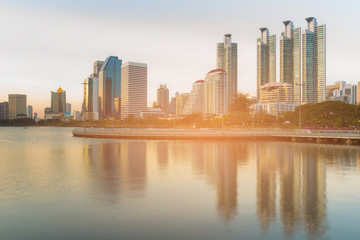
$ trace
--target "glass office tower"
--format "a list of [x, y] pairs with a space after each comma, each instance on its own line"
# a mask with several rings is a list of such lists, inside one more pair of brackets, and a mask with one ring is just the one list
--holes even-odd
[[301, 76], [301, 29], [299, 28], [294, 29], [293, 23], [290, 21], [284, 21], [285, 31], [281, 34], [280, 41], [280, 82], [283, 82], [291, 84], [293, 88], [294, 98], [294, 104], [300, 104]]
[[231, 34], [224, 34], [224, 43], [217, 43], [217, 69], [223, 69], [227, 74], [227, 85], [226, 83], [227, 88], [226, 93], [227, 93], [228, 105], [231, 105], [235, 99], [237, 94], [237, 43], [231, 43]]
[[261, 38], [257, 38], [257, 97], [259, 100], [260, 91], [260, 87], [267, 83], [276, 82], [276, 35], [269, 35], [269, 30], [266, 28], [260, 28], [261, 34]]
[[89, 77], [84, 80], [84, 93], [83, 106], [84, 120], [98, 120], [98, 111], [99, 106], [98, 99], [99, 94], [98, 87], [98, 78], [94, 77]]
[[302, 34], [302, 50], [303, 54], [302, 63], [302, 81], [303, 93], [302, 91], [303, 99], [303, 103], [316, 103], [320, 102], [325, 101], [326, 97], [326, 25], [317, 26], [317, 21], [315, 17], [310, 17], [306, 19], [308, 25], [308, 29], [304, 30]]
[[99, 114], [101, 119], [111, 118], [115, 116], [115, 107], [114, 98], [120, 98], [121, 94], [121, 70], [122, 60], [115, 56], [111, 56], [106, 59], [104, 63], [101, 67], [99, 74]]

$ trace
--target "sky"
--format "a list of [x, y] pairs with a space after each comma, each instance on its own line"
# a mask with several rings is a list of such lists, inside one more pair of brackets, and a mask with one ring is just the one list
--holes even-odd
[[[50, 91], [56, 91], [60, 85], [66, 91], [68, 103], [72, 103], [72, 110], [81, 110], [83, 89], [81, 82], [92, 73], [93, 61], [104, 60], [110, 55], [117, 56], [125, 62], [130, 61], [146, 63], [148, 67], [148, 106], [156, 99], [156, 90], [161, 83], [167, 84], [171, 97], [177, 92], [190, 92], [194, 81], [203, 79], [208, 72], [216, 67], [216, 42], [223, 42], [223, 34], [232, 33], [232, 41], [238, 43], [238, 91], [252, 95], [256, 94], [256, 40], [260, 35], [259, 27], [268, 27], [271, 34], [277, 34], [277, 51], [279, 52], [279, 38], [284, 29], [282, 21], [291, 19], [296, 27], [306, 28], [306, 17], [316, 17], [319, 25], [327, 24], [327, 85], [340, 80], [355, 84], [360, 80], [360, 57], [360, 46], [357, 42], [360, 37], [359, 14], [360, 2], [351, 0], [345, 1], [321, 0], [315, 1], [271, 0], [246, 1], [236, 0], [184, 0], [180, 1], [168, 0], [107, 0], [103, 1], [87, 0], [0, 0], [0, 102], [8, 100], [8, 94], [12, 93], [27, 94], [27, 102], [34, 107], [34, 111], [43, 117], [43, 108], [50, 106], [51, 98]], [[277, 81], [279, 81], [279, 53], [277, 53]]]

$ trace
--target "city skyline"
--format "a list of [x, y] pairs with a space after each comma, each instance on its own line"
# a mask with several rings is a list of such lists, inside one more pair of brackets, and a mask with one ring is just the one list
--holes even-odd
[[[350, 46], [350, 39], [339, 38], [344, 35], [356, 34], [346, 22], [358, 18], [353, 11], [360, 3], [352, 2], [346, 6], [337, 6], [333, 3], [312, 3], [310, 9], [305, 2], [283, 7], [289, 10], [286, 15], [275, 9], [281, 2], [274, 3], [274, 12], [254, 19], [247, 13], [255, 9], [255, 4], [243, 2], [243, 9], [235, 1], [227, 1], [235, 6], [232, 10], [227, 10], [216, 2], [196, 1], [191, 11], [179, 6], [175, 11], [173, 6], [186, 5], [178, 3], [161, 3], [162, 10], [169, 9], [167, 13], [159, 14], [155, 7], [161, 4], [157, 1], [151, 6], [143, 1], [143, 8], [137, 11], [131, 3], [115, 3], [111, 13], [122, 8], [123, 15], [110, 15], [100, 11], [95, 14], [95, 2], [90, 2], [83, 10], [81, 2], [59, 4], [55, 1], [50, 4], [35, 0], [31, 6], [23, 0], [4, 3], [0, 9], [3, 17], [14, 23], [12, 27], [4, 25], [5, 38], [1, 40], [3, 54], [0, 60], [3, 66], [7, 66], [0, 72], [0, 102], [7, 101], [7, 95], [13, 93], [28, 95], [28, 103], [34, 107], [34, 112], [42, 114], [44, 108], [50, 106], [48, 94], [51, 89], [55, 89], [61, 84], [67, 91], [68, 102], [73, 104], [73, 110], [81, 110], [83, 81], [89, 74], [93, 61], [113, 55], [117, 56], [125, 62], [130, 60], [148, 63], [149, 68], [148, 91], [148, 106], [156, 99], [156, 89], [160, 83], [168, 84], [170, 98], [177, 92], [190, 92], [193, 82], [203, 78], [204, 74], [215, 67], [214, 63], [216, 43], [221, 42], [224, 34], [230, 33], [234, 42], [238, 43], [238, 91], [256, 95], [256, 40], [259, 27], [265, 26], [269, 28], [272, 34], [280, 35], [284, 28], [282, 21], [291, 20], [297, 28], [306, 29], [304, 18], [314, 16], [329, 27], [327, 34], [327, 84], [332, 84], [337, 81], [344, 81], [355, 84], [360, 78], [360, 74], [356, 72], [357, 56], [360, 50]], [[110, 32], [117, 24], [120, 31], [109, 35], [104, 39], [99, 36]], [[174, 53], [158, 52], [160, 46], [164, 48], [174, 48]], [[179, 17], [185, 12], [189, 15], [185, 22], [179, 23]], [[280, 75], [280, 59], [277, 57], [277, 80]], [[195, 11], [206, 13], [200, 20]], [[28, 40], [23, 43], [16, 40], [24, 37]], [[138, 13], [149, 10], [143, 18]], [[72, 8], [79, 10], [79, 14], [75, 15]], [[82, 41], [91, 35], [93, 40]], [[280, 47], [277, 37], [277, 56]], [[112, 23], [108, 27], [98, 28], [108, 23]], [[212, 16], [215, 11], [219, 11], [219, 16]], [[43, 22], [44, 17], [48, 17], [49, 23]], [[228, 20], [222, 20], [221, 16], [228, 16]], [[329, 18], [333, 15], [341, 16], [339, 18]], [[50, 23], [55, 30], [49, 30]], [[340, 19], [344, 15], [347, 19]], [[39, 33], [34, 35], [32, 31]]]

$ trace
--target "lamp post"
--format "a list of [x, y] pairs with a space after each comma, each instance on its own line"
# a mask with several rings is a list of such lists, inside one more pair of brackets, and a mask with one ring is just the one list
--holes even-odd
[[300, 99], [299, 110], [299, 129], [301, 129], [301, 113], [302, 97], [302, 93], [301, 89], [303, 89], [300, 87], [304, 86], [304, 84], [296, 83], [294, 84], [299, 86], [299, 91], [300, 97], [299, 101]]
[[85, 117], [86, 113], [85, 115], [86, 109], [86, 103], [87, 91], [87, 87], [89, 84], [88, 82], [84, 81], [85, 82], [81, 83], [84, 87], [84, 91], [83, 95], [84, 93], [83, 100], [83, 118], [84, 128], [84, 132], [86, 132], [86, 115]]

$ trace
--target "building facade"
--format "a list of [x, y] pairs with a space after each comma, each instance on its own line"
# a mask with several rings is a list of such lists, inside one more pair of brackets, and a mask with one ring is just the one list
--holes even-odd
[[260, 99], [260, 87], [268, 83], [276, 82], [276, 35], [269, 35], [269, 30], [266, 28], [260, 28], [261, 33], [261, 37], [257, 39], [257, 98]]
[[115, 104], [114, 99], [121, 97], [121, 72], [122, 60], [115, 56], [109, 56], [102, 65], [98, 61], [94, 63], [94, 69], [95, 73], [101, 65], [101, 68], [99, 72], [99, 115], [100, 119], [113, 118], [115, 115]]
[[238, 74], [237, 69], [238, 69], [237, 64], [237, 43], [232, 43], [231, 38], [231, 34], [224, 34], [224, 43], [217, 43], [217, 66], [216, 64], [217, 69], [221, 69], [225, 71], [227, 78], [226, 89], [227, 101], [228, 101], [227, 105], [231, 105], [236, 98], [237, 94], [238, 83], [237, 74]]
[[9, 119], [26, 118], [27, 116], [27, 96], [23, 94], [9, 94], [8, 97], [8, 105], [9, 115]]
[[215, 69], [207, 73], [204, 84], [204, 114], [213, 114], [218, 115], [226, 113], [228, 110], [229, 103], [227, 99], [228, 95], [227, 94], [227, 74], [224, 70], [220, 69]]
[[306, 18], [308, 25], [308, 29], [303, 30], [302, 35], [302, 99], [303, 103], [316, 103], [320, 102], [325, 101], [326, 97], [326, 24], [318, 26], [316, 18], [312, 17]]
[[125, 119], [131, 116], [138, 118], [140, 117], [140, 110], [147, 110], [147, 64], [134, 62], [126, 62], [122, 67], [121, 80], [121, 119]]
[[141, 110], [140, 113], [140, 118], [146, 119], [149, 118], [157, 118], [155, 119], [161, 118], [165, 118], [165, 114], [162, 110], [161, 108], [148, 108], [145, 110]]
[[60, 86], [59, 89], [58, 88], [57, 92], [51, 92], [51, 112], [55, 114], [59, 114], [67, 112], [66, 111], [66, 91], [64, 91]]
[[272, 83], [268, 83], [264, 85], [260, 88], [260, 96], [259, 103], [255, 105], [256, 112], [263, 111], [267, 112], [269, 114], [277, 116], [282, 112], [287, 111], [294, 111], [298, 104], [294, 104], [293, 97], [293, 88], [291, 84], [283, 82], [274, 82]]
[[187, 102], [188, 101], [189, 93], [183, 93], [179, 95], [176, 98], [176, 116], [180, 116], [184, 115], [184, 109]]
[[66, 111], [64, 112], [69, 113], [71, 114], [71, 104], [70, 103], [66, 103]]
[[263, 85], [260, 89], [260, 96], [259, 103], [273, 103], [280, 102], [289, 103], [293, 103], [293, 90], [292, 85], [287, 83], [281, 82], [273, 82], [275, 83], [270, 83]]
[[169, 106], [169, 90], [166, 85], [167, 84], [161, 84], [159, 88], [157, 90], [157, 104], [165, 114], [168, 114]]
[[175, 97], [172, 97], [169, 104], [168, 114], [176, 114], [176, 99], [179, 94], [180, 93], [176, 92]]
[[0, 105], [0, 120], [4, 120], [9, 119], [9, 103], [7, 102], [1, 102]]
[[344, 81], [338, 81], [333, 85], [331, 85], [327, 86], [326, 90], [327, 96], [326, 95], [326, 100], [331, 101], [342, 101], [351, 104], [358, 104], [358, 86], [356, 85], [348, 84]]
[[280, 41], [280, 82], [283, 82], [291, 84], [293, 88], [294, 98], [294, 104], [300, 104], [301, 90], [301, 28], [294, 28], [292, 21], [284, 21], [283, 23], [285, 26], [285, 31], [281, 34]]
[[90, 76], [92, 77], [99, 78], [99, 74], [102, 67], [104, 63], [104, 61], [95, 61], [93, 65], [93, 72]]
[[204, 85], [205, 81], [203, 80], [199, 80], [194, 83], [191, 91], [189, 95], [183, 111], [184, 115], [192, 114], [197, 113], [203, 113], [204, 109]]

